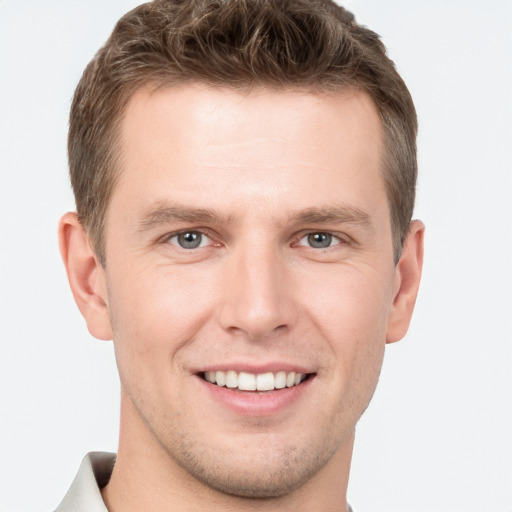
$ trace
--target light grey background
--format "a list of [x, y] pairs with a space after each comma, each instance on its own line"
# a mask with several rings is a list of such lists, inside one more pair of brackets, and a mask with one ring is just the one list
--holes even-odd
[[[420, 176], [416, 216], [428, 224], [424, 279], [410, 333], [403, 341], [388, 348], [379, 389], [358, 430], [348, 497], [358, 512], [506, 512], [512, 511], [512, 98], [512, 0], [389, 0], [348, 0], [344, 3], [365, 23], [381, 34], [415, 99], [420, 120], [419, 152]], [[74, 206], [67, 179], [65, 148], [68, 111], [73, 90], [85, 65], [106, 38], [119, 16], [140, 2], [136, 0], [0, 0], [0, 509], [4, 511], [53, 510], [66, 491], [84, 454], [89, 450], [116, 450], [119, 390], [111, 343], [92, 339], [72, 299], [57, 249], [56, 227], [60, 215]]]

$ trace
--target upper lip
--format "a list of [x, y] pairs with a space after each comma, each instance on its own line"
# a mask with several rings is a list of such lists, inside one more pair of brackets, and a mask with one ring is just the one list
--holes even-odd
[[227, 362], [211, 364], [198, 367], [193, 370], [193, 373], [200, 373], [210, 371], [224, 371], [233, 370], [237, 372], [244, 372], [254, 374], [275, 373], [279, 371], [302, 373], [305, 374], [315, 373], [311, 368], [304, 365], [295, 364], [287, 362], [271, 362], [263, 364], [259, 364]]

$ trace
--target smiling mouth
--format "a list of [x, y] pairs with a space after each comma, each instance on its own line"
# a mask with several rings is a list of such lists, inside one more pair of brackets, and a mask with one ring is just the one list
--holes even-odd
[[294, 387], [299, 385], [313, 375], [304, 373], [279, 371], [277, 372], [270, 372], [259, 374], [254, 374], [246, 372], [237, 372], [233, 370], [225, 371], [210, 371], [199, 373], [200, 377], [212, 384], [219, 386], [241, 391], [270, 391]]

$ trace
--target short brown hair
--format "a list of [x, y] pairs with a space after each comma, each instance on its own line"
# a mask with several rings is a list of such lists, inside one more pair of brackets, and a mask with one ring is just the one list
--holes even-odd
[[71, 108], [68, 147], [70, 173], [79, 219], [89, 234], [101, 263], [105, 265], [105, 243], [104, 222], [110, 196], [119, 172], [116, 150], [119, 127], [126, 105], [136, 90], [148, 85], [157, 87], [192, 81], [235, 88], [246, 88], [254, 85], [281, 88], [297, 87], [319, 92], [351, 87], [365, 91], [371, 96], [381, 116], [384, 134], [383, 172], [390, 207], [395, 257], [397, 262], [408, 230], [413, 211], [417, 170], [416, 147], [417, 120], [413, 103], [408, 90], [376, 33], [356, 23], [353, 14], [329, 0], [156, 0], [139, 6], [120, 19], [110, 37], [86, 68], [76, 90]]

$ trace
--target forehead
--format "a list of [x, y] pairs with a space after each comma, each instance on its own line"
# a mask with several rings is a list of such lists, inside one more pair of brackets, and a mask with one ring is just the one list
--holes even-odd
[[133, 204], [143, 197], [145, 201], [162, 202], [179, 192], [179, 201], [214, 209], [238, 199], [257, 200], [262, 204], [278, 201], [285, 208], [296, 210], [313, 206], [320, 202], [352, 201], [358, 196], [367, 197], [368, 187], [383, 187], [381, 172], [382, 133], [380, 118], [371, 98], [363, 92], [351, 89], [325, 93], [257, 88], [243, 92], [197, 84], [189, 84], [155, 90], [141, 89], [130, 99], [121, 126], [121, 172], [113, 196], [128, 193]]
[[[208, 133], [208, 144], [224, 143], [228, 130], [234, 141], [239, 141], [243, 138], [250, 142], [260, 135], [279, 136], [296, 134], [326, 148], [332, 138], [342, 138], [348, 143], [352, 137], [362, 136], [375, 142], [380, 138], [381, 124], [380, 118], [372, 98], [364, 91], [349, 87], [331, 91], [318, 92], [300, 89], [255, 87], [239, 90], [227, 87], [217, 87], [192, 82], [168, 87], [147, 87], [137, 90], [129, 100], [122, 123], [122, 140], [133, 139], [133, 135], [138, 136], [141, 128], [145, 130], [151, 127], [151, 134], [155, 135], [155, 130], [172, 132], [180, 138], [175, 140], [181, 144], [188, 142], [197, 143], [193, 136]], [[331, 136], [326, 140], [327, 132]]]

